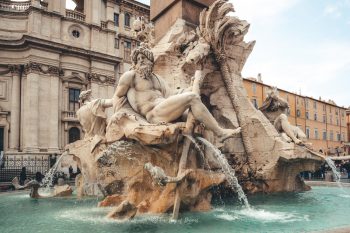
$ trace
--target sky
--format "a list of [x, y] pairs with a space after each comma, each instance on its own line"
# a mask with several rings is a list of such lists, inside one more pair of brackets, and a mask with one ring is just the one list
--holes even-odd
[[[320, 97], [324, 100], [332, 99], [340, 106], [350, 107], [350, 0], [231, 0], [236, 10], [235, 16], [248, 21], [251, 25], [245, 41], [255, 40], [256, 44], [242, 72], [243, 77], [255, 77], [261, 72], [264, 83], [286, 90], [318, 99]], [[148, 5], [150, 0], [138, 0]]]

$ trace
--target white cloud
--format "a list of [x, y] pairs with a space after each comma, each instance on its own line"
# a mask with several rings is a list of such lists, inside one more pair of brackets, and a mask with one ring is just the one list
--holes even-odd
[[325, 7], [324, 12], [325, 15], [330, 15], [338, 18], [338, 16], [339, 18], [342, 14], [340, 10], [340, 7], [337, 5], [329, 5]]
[[229, 0], [233, 4], [238, 16], [243, 19], [250, 21], [248, 22], [259, 21], [274, 21], [277, 17], [300, 1], [301, 0], [263, 0], [265, 1], [257, 0]]

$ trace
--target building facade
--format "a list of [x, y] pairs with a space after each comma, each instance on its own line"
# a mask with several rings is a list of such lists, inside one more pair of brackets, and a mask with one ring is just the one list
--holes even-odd
[[[279, 95], [283, 98], [288, 101], [290, 108], [288, 114], [289, 122], [293, 125], [297, 126], [303, 130], [308, 137], [308, 141], [312, 143], [314, 149], [318, 151], [322, 150], [323, 153], [335, 155], [342, 155], [347, 152], [343, 149], [347, 141], [348, 143], [348, 132], [346, 116], [346, 108], [337, 106], [333, 101], [324, 101], [320, 99], [316, 99], [309, 97], [300, 95], [279, 89]], [[261, 79], [249, 78], [244, 80], [244, 85], [253, 104], [257, 108], [261, 107], [271, 86], [264, 84]]]
[[83, 133], [75, 113], [80, 106], [78, 97], [82, 90], [91, 89], [94, 98], [110, 98], [114, 95], [115, 86], [120, 75], [131, 67], [130, 53], [133, 48], [138, 44], [131, 29], [134, 20], [142, 16], [145, 21], [149, 21], [149, 6], [143, 4], [133, 0], [75, 0], [76, 9], [66, 9], [66, 0], [31, 0], [20, 2], [5, 0], [0, 0], [0, 151], [4, 151], [6, 156], [45, 156], [61, 153], [67, 144], [83, 137]]

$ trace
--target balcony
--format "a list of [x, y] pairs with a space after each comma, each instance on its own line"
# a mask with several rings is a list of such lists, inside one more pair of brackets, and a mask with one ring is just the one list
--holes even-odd
[[13, 11], [26, 11], [31, 5], [31, 1], [16, 2], [5, 0], [0, 0], [0, 10]]
[[62, 117], [63, 121], [74, 122], [79, 122], [79, 120], [78, 119], [75, 111], [62, 111]]
[[85, 22], [85, 15], [83, 13], [76, 11], [66, 9], [66, 17], [72, 19], [83, 22]]

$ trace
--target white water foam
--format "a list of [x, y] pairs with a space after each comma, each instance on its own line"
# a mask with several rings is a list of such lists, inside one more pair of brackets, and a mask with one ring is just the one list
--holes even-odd
[[258, 220], [264, 222], [286, 222], [305, 221], [309, 221], [309, 216], [307, 215], [300, 216], [294, 213], [278, 212], [272, 212], [261, 209], [261, 210], [250, 208], [252, 209], [243, 209], [237, 212], [235, 212], [239, 215], [247, 217]]
[[223, 214], [218, 214], [214, 216], [220, 219], [222, 219], [228, 221], [233, 221], [238, 219], [238, 217], [236, 216], [231, 215], [233, 214], [225, 213], [221, 213]]
[[206, 146], [212, 150], [218, 161], [220, 163], [222, 172], [224, 173], [228, 182], [231, 187], [238, 195], [239, 200], [243, 202], [245, 206], [249, 209], [250, 207], [248, 200], [243, 190], [238, 181], [237, 177], [235, 176], [235, 172], [233, 168], [229, 164], [226, 158], [221, 152], [220, 150], [219, 150], [207, 140], [201, 137], [197, 137], [198, 140], [202, 142]]

